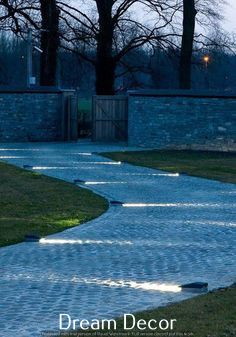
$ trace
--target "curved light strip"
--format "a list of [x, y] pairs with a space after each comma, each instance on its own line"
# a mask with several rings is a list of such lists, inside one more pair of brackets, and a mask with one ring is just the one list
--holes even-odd
[[82, 240], [64, 239], [51, 239], [43, 238], [38, 241], [42, 244], [60, 245], [67, 244], [73, 244], [84, 245], [88, 244], [95, 245], [93, 244], [102, 245], [130, 245], [134, 244], [130, 241], [109, 240]]
[[87, 166], [85, 167], [74, 166], [68, 167], [70, 166], [34, 166], [30, 169], [35, 170], [69, 170], [67, 169], [72, 170], [76, 170], [80, 169], [78, 170], [98, 169], [98, 167], [91, 167]]
[[92, 182], [86, 182], [83, 184], [88, 185], [100, 185], [115, 184], [127, 184], [127, 182], [104, 182], [100, 181], [102, 182], [90, 181]]
[[19, 156], [0, 156], [0, 159], [25, 159], [29, 157]]
[[86, 152], [88, 153], [84, 152], [81, 152], [77, 153], [71, 153], [69, 154], [74, 155], [87, 156], [92, 156], [92, 153]]
[[176, 293], [181, 292], [181, 288], [177, 285], [168, 284], [164, 283], [150, 282], [127, 281], [123, 280], [115, 280], [107, 279], [109, 280], [89, 279], [85, 279], [81, 280], [74, 277], [71, 281], [80, 283], [81, 281], [87, 284], [94, 284], [106, 286], [111, 287], [117, 287], [121, 288], [125, 287], [149, 291], [172, 292]]
[[217, 204], [199, 203], [123, 203], [122, 206], [125, 207], [138, 207], [142, 208], [147, 207], [166, 207], [189, 208], [205, 208], [211, 207], [215, 208], [222, 207], [228, 207], [226, 206], [235, 207], [236, 205], [236, 204], [229, 204], [231, 205], [225, 204]]
[[178, 173], [117, 173], [118, 175], [133, 176], [145, 176], [143, 177], [152, 176], [161, 176], [174, 177], [178, 177], [181, 175]]
[[44, 151], [46, 150], [34, 149], [23, 149], [9, 148], [0, 148], [0, 151], [32, 151], [36, 152], [40, 151]]
[[57, 274], [45, 274], [41, 273], [37, 275], [33, 273], [26, 273], [28, 272], [23, 273], [10, 273], [4, 274], [4, 280], [8, 282], [12, 280], [29, 280], [32, 282], [40, 282], [45, 281], [43, 282], [59, 283], [57, 282], [69, 284], [70, 283], [91, 285], [95, 285], [108, 287], [121, 288], [130, 288], [139, 290], [144, 291], [156, 291], [163, 292], [178, 293], [182, 291], [181, 287], [175, 284], [171, 284], [154, 282], [147, 282], [127, 280], [117, 280], [107, 279], [103, 280], [94, 278], [95, 279], [82, 278], [74, 276], [75, 277], [70, 278], [63, 275]]

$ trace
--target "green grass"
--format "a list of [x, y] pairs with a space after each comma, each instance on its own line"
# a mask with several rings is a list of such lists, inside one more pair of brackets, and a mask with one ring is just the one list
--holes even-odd
[[[154, 319], [158, 322], [163, 319], [171, 320], [172, 319], [176, 319], [177, 321], [174, 325], [174, 329], [171, 333], [169, 329], [169, 335], [164, 334], [164, 332], [158, 329], [155, 333], [148, 329], [141, 331], [136, 328], [131, 331], [132, 335], [123, 329], [124, 324], [123, 319], [117, 319], [117, 329], [109, 332], [105, 330], [98, 332], [102, 334], [89, 331], [77, 336], [89, 335], [90, 336], [112, 336], [112, 333], [122, 333], [122, 336], [140, 336], [154, 336], [173, 336], [212, 337], [236, 337], [236, 288], [232, 287], [220, 290], [196, 297], [195, 298], [154, 310], [147, 311], [135, 314], [136, 321], [143, 319], [147, 321], [153, 319]], [[75, 336], [72, 332], [71, 337]]]
[[17, 243], [23, 241], [26, 234], [37, 234], [41, 236], [52, 234], [83, 223], [99, 216], [108, 209], [107, 201], [101, 197], [87, 190], [79, 188], [72, 184], [68, 183], [36, 173], [29, 172], [11, 165], [0, 162], [0, 246], [4, 246]]
[[117, 161], [124, 161], [135, 165], [144, 166], [156, 169], [179, 173], [183, 172], [188, 174], [194, 176], [217, 180], [229, 183], [236, 183], [236, 153], [211, 152], [199, 151], [181, 151], [163, 150], [161, 151], [149, 151], [127, 152], [103, 153], [102, 155]]

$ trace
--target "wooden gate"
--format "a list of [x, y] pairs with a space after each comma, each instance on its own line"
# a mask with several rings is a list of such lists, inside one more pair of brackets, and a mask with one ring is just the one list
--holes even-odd
[[128, 96], [93, 96], [93, 122], [92, 139], [95, 141], [126, 141], [128, 136]]

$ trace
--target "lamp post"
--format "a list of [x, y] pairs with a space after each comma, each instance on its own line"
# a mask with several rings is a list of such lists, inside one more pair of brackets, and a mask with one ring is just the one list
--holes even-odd
[[33, 51], [32, 34], [32, 29], [28, 29], [27, 44], [27, 87], [30, 88], [32, 83], [33, 64]]
[[33, 29], [29, 28], [27, 34], [27, 88], [31, 88], [31, 86], [36, 84], [36, 79], [37, 78], [33, 77], [33, 50], [35, 50], [40, 53], [43, 53], [43, 50], [33, 44], [33, 37], [32, 30]]
[[203, 56], [203, 60], [205, 67], [205, 81], [207, 89], [209, 89], [210, 85], [209, 83], [208, 68], [210, 60], [210, 56], [209, 55], [205, 55]]
[[210, 61], [210, 57], [207, 55], [206, 54], [203, 58], [203, 60], [205, 64], [206, 69], [208, 69], [209, 61]]

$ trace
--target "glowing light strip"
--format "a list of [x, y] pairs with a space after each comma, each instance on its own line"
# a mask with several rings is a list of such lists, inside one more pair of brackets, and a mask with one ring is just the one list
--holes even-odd
[[173, 221], [176, 223], [181, 223], [192, 225], [210, 225], [215, 226], [232, 227], [236, 227], [236, 223], [230, 222], [217, 221], [201, 220], [198, 220], [194, 221], [184, 221], [186, 222], [178, 221]]
[[83, 184], [88, 185], [100, 185], [115, 184], [127, 184], [127, 182], [86, 182]]
[[23, 157], [19, 156], [0, 156], [0, 159], [25, 159], [29, 157], [25, 157], [21, 156]]
[[178, 177], [181, 175], [178, 173], [162, 173], [160, 174], [154, 174], [152, 175], [159, 176], [163, 176], [174, 177]]
[[[52, 167], [46, 166], [33, 166], [32, 169], [35, 170], [49, 170], [56, 169], [60, 170], [69, 169], [78, 169], [82, 168], [80, 166], [74, 167], [73, 166], [71, 167], [67, 166], [63, 167], [50, 166]], [[94, 165], [92, 164], [99, 165], [121, 165], [121, 162], [79, 162], [77, 163], [78, 165], [83, 164], [87, 164]]]
[[95, 170], [93, 169], [98, 169], [98, 167], [82, 167], [76, 166], [66, 167], [60, 166], [62, 167], [50, 166], [52, 167], [46, 166], [35, 166], [30, 169], [35, 170], [68, 170], [66, 169], [75, 170], [83, 170], [81, 169], [86, 170], [91, 169]]
[[84, 245], [87, 244], [96, 244], [100, 245], [104, 244], [113, 245], [130, 245], [134, 244], [130, 241], [109, 240], [86, 240], [60, 239], [49, 239], [43, 238], [38, 241], [42, 244], [51, 244], [55, 245], [72, 244]]
[[34, 149], [22, 149], [8, 148], [0, 148], [0, 151], [38, 151], [36, 152], [40, 151], [44, 151], [46, 150]]
[[51, 166], [52, 167], [44, 166], [34, 166], [33, 165], [32, 170], [56, 170], [54, 169], [58, 170], [73, 169], [77, 169], [80, 167], [59, 167], [53, 166], [55, 167]]
[[92, 153], [88, 153], [83, 152], [79, 153], [70, 153], [70, 155], [75, 155], [88, 156], [92, 156]]
[[123, 163], [121, 162], [91, 162], [93, 161], [89, 162], [83, 162], [79, 161], [78, 164], [88, 164], [103, 165], [120, 165]]
[[21, 279], [26, 280], [30, 280], [34, 282], [43, 281], [49, 281], [53, 283], [64, 283], [69, 284], [67, 283], [86, 284], [90, 285], [92, 284], [100, 286], [122, 288], [126, 287], [144, 291], [150, 291], [169, 292], [178, 293], [182, 291], [182, 289], [179, 285], [153, 282], [144, 282], [125, 280], [110, 280], [112, 279], [103, 280], [94, 278], [94, 279], [81, 278], [77, 277], [67, 278], [62, 277], [56, 274], [46, 275], [40, 272], [40, 275], [36, 275], [27, 273], [21, 273], [15, 274], [11, 273], [4, 275], [4, 280], [8, 281], [11, 280], [19, 280]]
[[121, 205], [124, 207], [165, 207], [179, 207], [177, 208], [186, 207], [198, 208], [211, 207], [215, 208], [218, 207], [224, 207], [228, 206], [232, 207], [236, 206], [233, 204], [229, 205], [225, 204], [213, 204], [189, 203], [149, 203], [151, 204], [145, 203], [125, 203]]
[[101, 162], [85, 161], [79, 161], [75, 162], [79, 165], [79, 164], [83, 164], [98, 165], [120, 165], [123, 163], [119, 162]]
[[178, 177], [181, 175], [178, 173], [119, 173], [120, 175], [131, 176], [142, 176], [146, 177], [147, 176], [161, 176], [174, 177]]
[[[83, 282], [87, 284], [94, 284], [106, 286], [111, 287], [116, 287], [121, 288], [125, 287], [149, 291], [172, 292], [176, 293], [181, 292], [181, 288], [177, 285], [173, 285], [169, 284], [152, 282], [142, 282], [132, 281], [118, 280], [114, 280], [108, 279], [110, 280], [89, 279], [84, 279]], [[71, 280], [74, 282], [80, 282], [80, 279], [74, 278]]]

